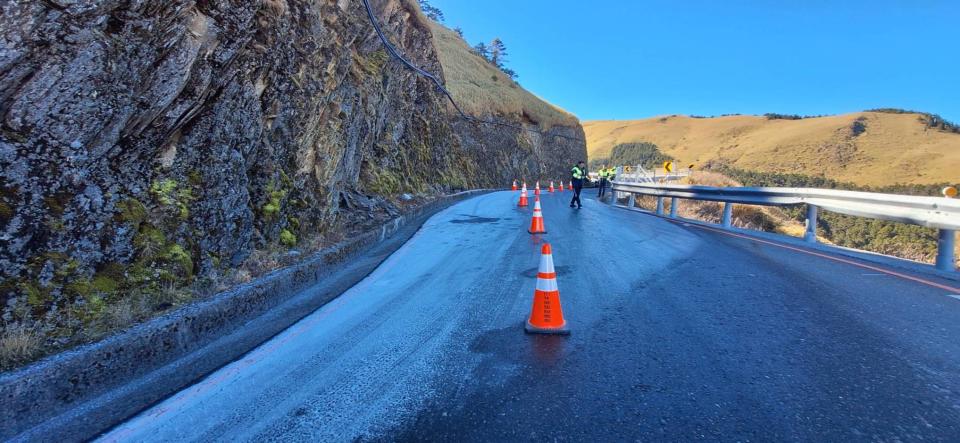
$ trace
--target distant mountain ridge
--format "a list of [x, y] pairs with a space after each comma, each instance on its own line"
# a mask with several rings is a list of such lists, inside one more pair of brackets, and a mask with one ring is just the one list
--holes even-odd
[[583, 122], [591, 161], [608, 158], [614, 146], [621, 144], [645, 142], [656, 144], [661, 152], [683, 163], [703, 164], [707, 162], [718, 162], [741, 169], [772, 172], [790, 172], [824, 176], [836, 180], [874, 186], [892, 185], [898, 183], [923, 184], [959, 181], [960, 175], [960, 135], [953, 130], [955, 126], [932, 114], [888, 109], [821, 117], [729, 115], [718, 117], [683, 116], [677, 115], [625, 121], [607, 120]]

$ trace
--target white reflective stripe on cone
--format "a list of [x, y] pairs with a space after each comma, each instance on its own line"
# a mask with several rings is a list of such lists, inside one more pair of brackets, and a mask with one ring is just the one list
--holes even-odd
[[540, 264], [539, 262], [538, 272], [543, 273], [555, 273], [553, 260], [551, 255], [541, 255]]
[[558, 291], [558, 287], [557, 284], [556, 279], [546, 279], [538, 278], [536, 288], [538, 291], [553, 292]]

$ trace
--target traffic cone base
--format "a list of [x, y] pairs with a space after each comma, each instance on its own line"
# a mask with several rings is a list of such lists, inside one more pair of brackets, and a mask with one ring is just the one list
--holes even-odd
[[525, 325], [525, 332], [530, 333], [557, 334], [566, 335], [571, 332], [564, 318], [561, 306], [552, 256], [552, 251], [549, 244], [544, 244], [541, 251], [541, 257], [538, 269], [537, 281], [531, 313]]
[[570, 334], [570, 330], [566, 323], [559, 327], [553, 328], [540, 328], [533, 325], [528, 320], [525, 325], [525, 332], [533, 334], [547, 334], [568, 335]]

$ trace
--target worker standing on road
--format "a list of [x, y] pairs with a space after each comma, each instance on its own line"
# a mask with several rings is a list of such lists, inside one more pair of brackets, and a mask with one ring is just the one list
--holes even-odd
[[576, 205], [577, 209], [582, 208], [582, 204], [580, 200], [580, 195], [584, 182], [584, 180], [587, 176], [587, 170], [584, 161], [579, 161], [577, 165], [573, 166], [571, 173], [571, 180], [573, 185], [574, 195], [569, 206], [572, 208]]
[[607, 182], [607, 177], [608, 169], [606, 165], [605, 165], [598, 170], [599, 183], [598, 192], [598, 197], [603, 197], [605, 190]]

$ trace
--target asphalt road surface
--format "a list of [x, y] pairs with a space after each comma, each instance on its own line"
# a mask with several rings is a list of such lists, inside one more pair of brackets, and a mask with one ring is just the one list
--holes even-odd
[[[496, 441], [559, 440], [574, 441], [673, 440], [960, 441], [960, 292], [958, 283], [919, 276], [930, 284], [762, 242], [610, 207], [589, 198], [581, 211], [567, 208], [571, 192], [542, 195], [547, 234], [539, 238], [526, 233], [532, 209], [515, 208], [516, 193], [500, 192], [466, 200], [432, 217], [416, 235], [360, 284], [249, 354], [102, 436], [103, 441], [307, 441], [396, 440]], [[532, 299], [541, 240], [552, 242], [563, 309], [573, 334], [569, 336], [531, 336], [523, 332]]]

